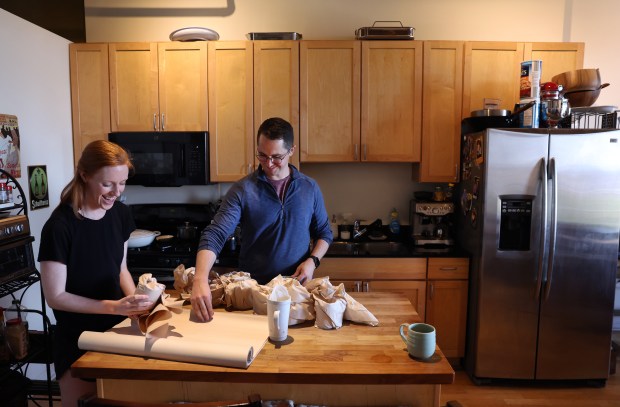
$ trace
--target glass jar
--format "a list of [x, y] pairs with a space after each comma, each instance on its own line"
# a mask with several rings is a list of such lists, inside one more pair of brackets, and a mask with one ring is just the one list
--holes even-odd
[[443, 190], [440, 186], [436, 186], [433, 195], [433, 201], [438, 202], [443, 202], [445, 199], [445, 195]]
[[26, 357], [28, 353], [29, 340], [28, 333], [28, 322], [22, 318], [24, 312], [24, 308], [21, 305], [19, 300], [13, 300], [13, 305], [5, 311], [5, 328], [4, 332], [6, 344], [11, 354], [16, 360], [20, 360]]
[[4, 204], [10, 201], [8, 199], [7, 185], [4, 183], [0, 183], [0, 204]]

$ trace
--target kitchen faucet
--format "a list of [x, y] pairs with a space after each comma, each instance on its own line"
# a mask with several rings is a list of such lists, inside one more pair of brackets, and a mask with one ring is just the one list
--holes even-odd
[[379, 227], [381, 227], [382, 223], [381, 219], [378, 219], [374, 221], [374, 222], [360, 230], [360, 222], [359, 220], [355, 220], [353, 224], [353, 239], [356, 239], [364, 235], [368, 230], [373, 229]]
[[364, 229], [360, 231], [360, 222], [359, 220], [355, 220], [353, 224], [353, 238], [355, 239], [361, 237], [367, 230], [367, 228], [364, 228]]

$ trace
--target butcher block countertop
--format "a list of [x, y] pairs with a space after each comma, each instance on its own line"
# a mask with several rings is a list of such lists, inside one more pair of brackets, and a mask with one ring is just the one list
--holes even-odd
[[376, 316], [381, 325], [375, 327], [344, 322], [342, 329], [334, 330], [322, 330], [314, 327], [311, 321], [289, 328], [289, 339], [282, 344], [267, 343], [248, 369], [230, 368], [94, 352], [88, 352], [72, 365], [72, 375], [79, 377], [96, 378], [226, 382], [327, 384], [336, 382], [342, 384], [424, 384], [448, 384], [453, 382], [454, 371], [439, 349], [429, 361], [414, 360], [407, 353], [405, 345], [398, 332], [401, 323], [412, 323], [420, 320], [407, 298], [397, 293], [378, 292], [374, 293], [353, 293], [354, 297]]

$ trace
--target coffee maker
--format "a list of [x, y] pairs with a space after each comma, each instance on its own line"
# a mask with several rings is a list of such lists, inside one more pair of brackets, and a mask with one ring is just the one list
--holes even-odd
[[410, 204], [410, 221], [412, 225], [412, 237], [416, 246], [453, 246], [454, 242], [452, 230], [452, 216], [454, 212], [454, 204], [451, 202], [440, 202], [412, 200]]

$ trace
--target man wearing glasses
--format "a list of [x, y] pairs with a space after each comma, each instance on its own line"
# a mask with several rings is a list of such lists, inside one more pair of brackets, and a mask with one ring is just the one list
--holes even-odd
[[[194, 312], [200, 320], [207, 321], [213, 317], [210, 288], [208, 282], [208, 274], [227, 239], [239, 224], [241, 225], [241, 249], [239, 259], [239, 270], [247, 272], [260, 284], [265, 284], [278, 275], [291, 276], [303, 283], [310, 280], [333, 239], [328, 216], [320, 188], [314, 180], [301, 173], [288, 162], [295, 148], [293, 129], [289, 122], [279, 118], [271, 118], [264, 121], [258, 129], [256, 157], [260, 163], [258, 169], [233, 185], [226, 195], [212, 223], [203, 231], [198, 250], [191, 300]], [[311, 253], [308, 247], [313, 243]]]

